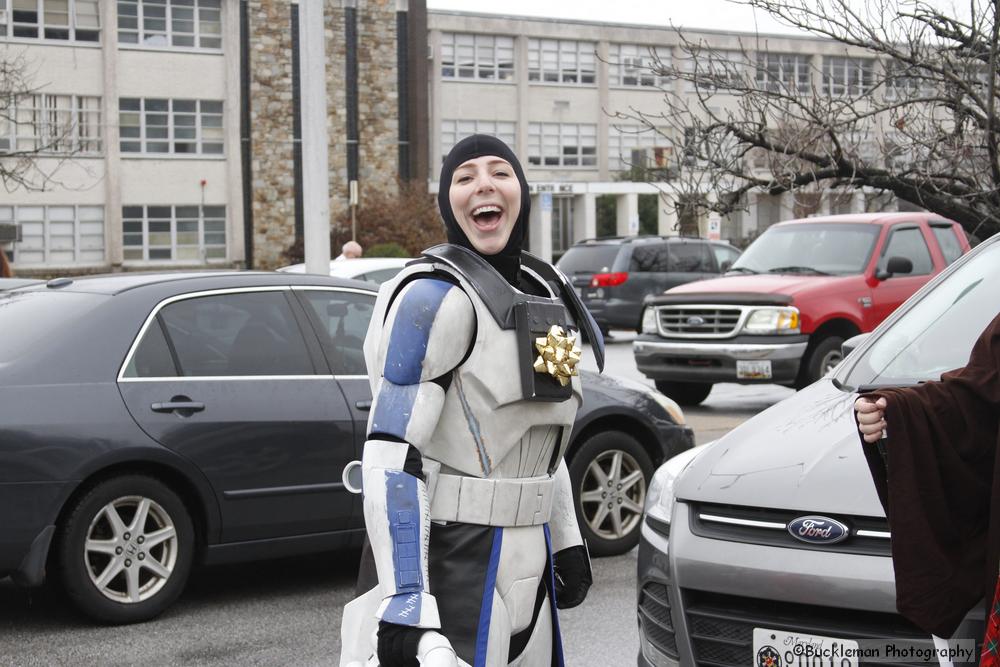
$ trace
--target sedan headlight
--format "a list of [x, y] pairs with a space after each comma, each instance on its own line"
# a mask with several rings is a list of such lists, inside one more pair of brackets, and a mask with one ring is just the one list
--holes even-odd
[[800, 325], [799, 310], [794, 307], [769, 307], [755, 309], [750, 314], [743, 327], [743, 331], [750, 334], [800, 334]]
[[649, 397], [663, 408], [677, 425], [685, 425], [686, 421], [682, 410], [676, 401], [671, 399], [660, 392], [655, 390], [650, 389], [646, 392]]
[[646, 307], [643, 312], [641, 323], [641, 331], [645, 334], [658, 334], [657, 317], [655, 308], [651, 307]]
[[704, 447], [694, 447], [675, 456], [662, 465], [654, 474], [647, 493], [645, 508], [645, 513], [656, 520], [669, 524], [675, 499], [675, 485], [680, 475], [702, 451]]

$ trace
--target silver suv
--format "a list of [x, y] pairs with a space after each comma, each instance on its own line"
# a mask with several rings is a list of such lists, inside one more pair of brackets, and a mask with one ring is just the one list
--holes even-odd
[[[669, 460], [654, 476], [649, 489], [638, 557], [638, 613], [641, 643], [638, 665], [756, 665], [767, 640], [848, 645], [864, 638], [894, 638], [930, 643], [930, 638], [896, 613], [889, 529], [865, 461], [853, 416], [854, 391], [861, 385], [903, 385], [939, 378], [942, 372], [965, 365], [975, 340], [1000, 309], [1000, 239], [999, 235], [980, 245], [913, 296], [876, 330], [846, 342], [854, 351], [827, 376], [755, 417], [714, 442]], [[983, 612], [978, 609], [967, 616], [955, 638], [982, 638]], [[782, 665], [812, 664], [791, 653], [780, 655]]]

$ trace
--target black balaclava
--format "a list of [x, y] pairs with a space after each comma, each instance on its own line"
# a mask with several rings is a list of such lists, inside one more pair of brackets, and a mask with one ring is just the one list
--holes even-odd
[[[503, 276], [511, 285], [518, 286], [520, 281], [520, 255], [530, 210], [530, 195], [522, 167], [514, 153], [504, 142], [490, 135], [476, 134], [463, 139], [454, 146], [444, 161], [441, 172], [438, 197], [439, 208], [445, 223], [448, 242], [465, 248], [478, 254]], [[494, 255], [483, 255], [473, 246], [457, 221], [451, 207], [449, 193], [454, 170], [465, 162], [483, 156], [497, 156], [510, 163], [521, 187], [521, 206], [519, 215], [514, 223], [508, 242], [500, 252]]]

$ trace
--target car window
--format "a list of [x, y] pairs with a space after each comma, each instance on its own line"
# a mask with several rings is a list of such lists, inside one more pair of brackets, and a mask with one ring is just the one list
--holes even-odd
[[48, 290], [44, 291], [17, 291], [0, 294], [0, 322], [2, 326], [0, 337], [0, 366], [7, 362], [15, 360], [47, 338], [74, 329], [76, 321], [86, 316], [109, 297], [102, 295]]
[[151, 323], [129, 362], [123, 376], [129, 378], [148, 377], [174, 377], [178, 375], [176, 367], [162, 328], [162, 320], [158, 314]]
[[358, 278], [364, 280], [377, 284], [380, 284], [394, 277], [398, 274], [402, 267], [392, 267], [368, 272]]
[[740, 256], [733, 266], [762, 273], [796, 267], [840, 275], [861, 274], [867, 265], [881, 229], [878, 225], [863, 223], [840, 223], [832, 224], [811, 222], [772, 226], [756, 239]]
[[946, 264], [950, 264], [962, 255], [962, 248], [957, 235], [951, 224], [946, 226], [942, 225], [932, 225], [931, 229], [938, 243], [944, 257]]
[[669, 252], [667, 243], [649, 243], [640, 245], [634, 245], [629, 266], [629, 272], [633, 273], [640, 272], [667, 272], [669, 268]]
[[564, 273], [568, 275], [575, 273], [598, 273], [611, 271], [621, 246], [617, 245], [573, 245], [562, 255], [556, 266]]
[[373, 294], [368, 294], [336, 290], [303, 290], [301, 293], [304, 297], [329, 363], [334, 373], [340, 375], [366, 375], [367, 371], [363, 350], [363, 344], [371, 317], [375, 298]]
[[714, 272], [715, 270], [707, 245], [703, 243], [669, 243], [669, 272]]
[[889, 259], [893, 257], [903, 257], [909, 259], [913, 265], [912, 271], [908, 275], [927, 275], [933, 271], [933, 263], [923, 235], [920, 229], [915, 227], [893, 229], [880, 259], [878, 266], [879, 270], [885, 270]]
[[284, 293], [280, 290], [213, 295], [187, 299], [166, 305], [159, 313], [169, 343], [175, 352], [179, 375], [187, 377], [224, 376], [313, 375], [314, 371], [304, 342]]
[[726, 246], [712, 244], [711, 249], [715, 256], [717, 267], [721, 271], [728, 261], [729, 268], [733, 264], [740, 255], [740, 252], [734, 248], [731, 248]]
[[1000, 292], [994, 287], [1000, 280], [1000, 244], [995, 244], [979, 253], [957, 269], [910, 309], [875, 341], [851, 370], [845, 382], [853, 386], [868, 384], [908, 384], [940, 378], [941, 373], [963, 366], [967, 363], [974, 342], [1000, 309]]

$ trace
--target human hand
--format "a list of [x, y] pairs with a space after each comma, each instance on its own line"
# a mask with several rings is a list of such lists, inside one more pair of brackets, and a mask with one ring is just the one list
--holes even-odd
[[379, 667], [420, 667], [417, 657], [419, 641], [427, 629], [389, 623], [381, 620], [377, 634], [377, 654]]
[[887, 406], [886, 398], [880, 397], [874, 401], [866, 397], [859, 397], [854, 405], [858, 423], [858, 428], [866, 443], [874, 443], [882, 438], [886, 425], [884, 412]]
[[558, 551], [553, 554], [553, 568], [555, 580], [555, 588], [556, 606], [560, 609], [572, 608], [582, 603], [593, 581], [588, 554], [584, 546], [578, 545]]

